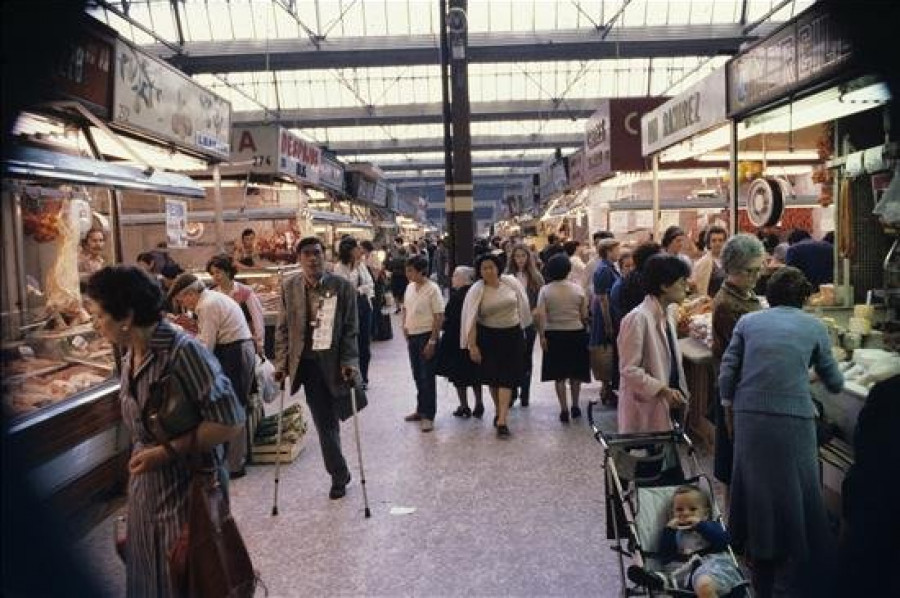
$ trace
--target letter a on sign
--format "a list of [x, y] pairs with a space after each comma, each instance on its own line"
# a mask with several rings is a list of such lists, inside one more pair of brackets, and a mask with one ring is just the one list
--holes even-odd
[[245, 148], [249, 148], [255, 153], [257, 152], [257, 148], [252, 135], [251, 131], [243, 131], [238, 145], [238, 153], [242, 152]]

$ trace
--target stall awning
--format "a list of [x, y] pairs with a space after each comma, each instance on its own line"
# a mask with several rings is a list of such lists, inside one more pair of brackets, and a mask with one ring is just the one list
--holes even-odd
[[40, 180], [47, 180], [88, 185], [95, 185], [156, 194], [202, 199], [206, 197], [204, 189], [187, 176], [169, 172], [155, 171], [149, 176], [139, 168], [69, 155], [38, 148], [19, 146], [10, 149], [3, 162], [3, 176]]
[[356, 221], [349, 215], [321, 210], [310, 210], [311, 218], [315, 221], [340, 224], [352, 224]]

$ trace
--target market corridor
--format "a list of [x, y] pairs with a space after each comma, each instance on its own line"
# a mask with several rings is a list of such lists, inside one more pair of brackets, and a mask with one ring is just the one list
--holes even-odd
[[[535, 379], [530, 407], [523, 409], [517, 404], [510, 415], [511, 440], [498, 440], [491, 425], [492, 407], [488, 408], [483, 419], [457, 419], [450, 414], [457, 404], [454, 389], [439, 378], [436, 429], [428, 434], [402, 419], [414, 406], [414, 392], [404, 342], [395, 318], [393, 340], [374, 344], [369, 404], [360, 419], [366, 474], [372, 517], [365, 520], [351, 420], [343, 424], [344, 451], [354, 476], [344, 500], [328, 500], [329, 479], [325, 473], [311, 420], [305, 450], [295, 462], [282, 468], [278, 518], [271, 517], [274, 466], [249, 466], [247, 476], [231, 483], [234, 513], [255, 563], [272, 597], [351, 596], [617, 596], [620, 582], [614, 556], [605, 539], [600, 445], [593, 438], [585, 418], [568, 425], [560, 424], [553, 385], [538, 383], [540, 350], [535, 350]], [[113, 552], [111, 518], [86, 537], [83, 543], [86, 560], [97, 564], [99, 577], [114, 595], [124, 595], [124, 568]], [[394, 507], [414, 508], [411, 514], [391, 515]], [[582, 396], [597, 397], [597, 385], [588, 385]], [[603, 417], [612, 423], [615, 412], [606, 410]]]

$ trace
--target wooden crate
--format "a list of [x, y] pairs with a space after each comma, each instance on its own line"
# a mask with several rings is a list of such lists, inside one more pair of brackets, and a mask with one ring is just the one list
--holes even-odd
[[[275, 463], [278, 452], [278, 446], [274, 444], [256, 445], [252, 447], [252, 462], [255, 464], [262, 464]], [[289, 463], [294, 461], [300, 454], [305, 447], [306, 435], [304, 435], [295, 443], [289, 443], [283, 442], [280, 446], [280, 459], [282, 463]]]

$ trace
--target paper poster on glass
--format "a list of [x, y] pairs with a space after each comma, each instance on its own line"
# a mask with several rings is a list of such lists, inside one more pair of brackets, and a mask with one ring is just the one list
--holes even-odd
[[171, 199], [166, 199], [166, 223], [167, 243], [168, 247], [172, 247], [183, 248], [188, 246], [187, 237], [187, 203], [183, 201]]

